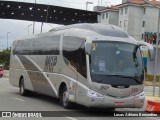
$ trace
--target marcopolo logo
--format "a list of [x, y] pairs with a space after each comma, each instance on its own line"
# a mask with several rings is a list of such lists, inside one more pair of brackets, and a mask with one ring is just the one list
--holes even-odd
[[56, 66], [57, 60], [57, 56], [47, 56], [46, 59], [45, 64], [44, 71], [49, 72], [53, 72], [54, 68], [55, 64]]

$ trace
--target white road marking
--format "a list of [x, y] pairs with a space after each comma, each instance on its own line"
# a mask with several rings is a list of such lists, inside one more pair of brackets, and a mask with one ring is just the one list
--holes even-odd
[[77, 120], [77, 119], [70, 117], [65, 117], [71, 120]]
[[20, 101], [25, 101], [25, 100], [14, 97], [12, 98]]

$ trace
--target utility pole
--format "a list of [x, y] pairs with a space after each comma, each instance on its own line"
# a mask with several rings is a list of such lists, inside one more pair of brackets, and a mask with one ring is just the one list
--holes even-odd
[[8, 36], [10, 32], [7, 32], [7, 50], [8, 48]]
[[29, 35], [29, 27], [33, 24], [29, 24], [28, 27], [28, 37]]
[[86, 11], [88, 7], [88, 4], [93, 4], [93, 2], [86, 2]]
[[[33, 35], [34, 35], [35, 23], [35, 21], [33, 21]], [[35, 0], [35, 4], [36, 4], [36, 0]], [[34, 16], [35, 18], [35, 13]]]

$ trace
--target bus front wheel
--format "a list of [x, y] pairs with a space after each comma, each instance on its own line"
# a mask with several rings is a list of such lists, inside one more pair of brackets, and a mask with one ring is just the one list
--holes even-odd
[[24, 82], [24, 78], [21, 78], [20, 81], [19, 89], [20, 87], [19, 91], [22, 96], [28, 95], [27, 94], [27, 90], [25, 89]]
[[62, 91], [60, 99], [62, 100], [60, 100], [63, 107], [69, 109], [67, 108], [71, 108], [71, 102], [69, 100], [69, 94], [66, 86], [65, 86]]

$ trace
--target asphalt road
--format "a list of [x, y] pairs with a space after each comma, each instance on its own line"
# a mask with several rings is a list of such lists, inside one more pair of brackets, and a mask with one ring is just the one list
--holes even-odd
[[[56, 120], [101, 120], [140, 120], [160, 120], [160, 117], [109, 117], [111, 113], [112, 114], [120, 114], [124, 115], [126, 112], [127, 111], [143, 111], [144, 109], [145, 108], [140, 109], [126, 108], [120, 108], [113, 111], [103, 110], [100, 109], [101, 112], [92, 112], [93, 108], [91, 109], [78, 105], [71, 110], [67, 110], [60, 106], [59, 102], [60, 101], [54, 98], [38, 94], [34, 94], [30, 96], [25, 97], [20, 95], [19, 92], [19, 88], [14, 87], [9, 84], [8, 78], [1, 78], [0, 81], [0, 111], [17, 111], [21, 112], [30, 111], [52, 111], [51, 115], [56, 114], [54, 115], [58, 117], [50, 117], [38, 118], [38, 120], [51, 120], [49, 119]], [[89, 112], [79, 111], [79, 109], [84, 110], [89, 110]], [[18, 120], [23, 118], [12, 118], [12, 120]], [[11, 118], [0, 118], [0, 120], [9, 119]], [[34, 120], [37, 118], [29, 118], [29, 120]]]

